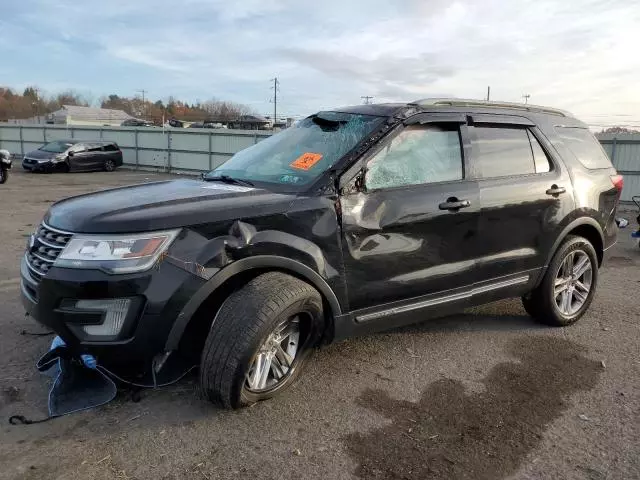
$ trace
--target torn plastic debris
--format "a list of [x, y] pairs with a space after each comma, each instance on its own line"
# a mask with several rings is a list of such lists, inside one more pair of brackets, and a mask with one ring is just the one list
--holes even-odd
[[619, 228], [625, 228], [628, 226], [629, 222], [627, 219], [620, 217], [619, 217], [615, 219], [616, 223]]
[[95, 357], [88, 355], [81, 355], [79, 359], [73, 356], [64, 341], [57, 335], [53, 340], [49, 350], [37, 363], [38, 370], [50, 376], [55, 378], [49, 392], [48, 407], [50, 417], [55, 417], [96, 407], [109, 402], [115, 398], [117, 391], [116, 385], [106, 374], [99, 370]]
[[118, 392], [115, 380], [132, 386], [144, 388], [155, 388], [170, 385], [180, 380], [198, 365], [186, 362], [179, 356], [167, 352], [155, 359], [150, 372], [145, 375], [127, 379], [124, 375], [118, 375], [99, 364], [94, 356], [88, 354], [74, 355], [62, 339], [57, 335], [53, 340], [47, 353], [40, 358], [36, 365], [37, 369], [44, 374], [54, 379], [48, 395], [48, 405], [49, 417], [39, 420], [30, 420], [20, 415], [14, 415], [8, 420], [12, 424], [26, 424], [37, 423], [68, 414], [101, 406], [113, 400]]

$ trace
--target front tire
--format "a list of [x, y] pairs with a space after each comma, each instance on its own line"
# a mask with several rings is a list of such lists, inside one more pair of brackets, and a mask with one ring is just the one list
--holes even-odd
[[292, 276], [279, 272], [268, 272], [249, 281], [244, 287], [230, 295], [220, 308], [214, 319], [202, 352], [200, 372], [200, 383], [203, 395], [215, 404], [227, 408], [241, 408], [277, 395], [294, 383], [307, 359], [318, 342], [324, 325], [322, 299], [318, 291], [310, 285]]
[[594, 247], [587, 239], [577, 236], [569, 236], [561, 245], [556, 252], [550, 264], [540, 285], [533, 291], [522, 299], [525, 310], [539, 322], [552, 326], [568, 326], [578, 321], [588, 309], [592, 302], [596, 291], [598, 276], [598, 260]]

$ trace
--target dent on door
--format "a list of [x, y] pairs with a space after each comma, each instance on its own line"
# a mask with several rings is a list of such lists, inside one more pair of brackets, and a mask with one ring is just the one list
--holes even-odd
[[[477, 186], [470, 182], [420, 186], [392, 191], [363, 192], [351, 194], [341, 197], [344, 260], [352, 309], [364, 308], [372, 305], [406, 299], [462, 286], [473, 283], [476, 251], [474, 244], [477, 232], [478, 212], [478, 197]], [[452, 197], [469, 200], [470, 207], [452, 211], [440, 209], [440, 204]]]
[[[342, 205], [343, 220], [345, 225], [345, 240], [350, 256], [357, 260], [367, 257], [414, 252], [418, 251], [422, 246], [424, 239], [411, 236], [403, 233], [383, 232], [385, 228], [398, 223], [403, 223], [410, 220], [404, 211], [394, 208], [389, 208], [388, 202], [376, 198], [372, 199], [363, 193], [343, 197], [341, 201]], [[349, 225], [357, 226], [357, 229], [350, 229]], [[373, 232], [368, 234], [362, 233], [364, 231]], [[398, 207], [397, 202], [393, 207]]]

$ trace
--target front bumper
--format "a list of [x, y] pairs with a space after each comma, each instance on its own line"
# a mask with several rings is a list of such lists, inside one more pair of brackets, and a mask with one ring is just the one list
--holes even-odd
[[22, 162], [22, 166], [24, 170], [37, 171], [45, 171], [54, 168], [54, 164], [53, 160], [39, 161], [26, 158]]
[[[167, 262], [147, 272], [125, 275], [110, 275], [100, 271], [52, 267], [38, 283], [31, 274], [24, 256], [21, 263], [21, 292], [22, 302], [28, 314], [38, 322], [53, 330], [78, 354], [89, 353], [95, 356], [100, 363], [107, 365], [124, 365], [145, 364], [157, 354], [163, 352], [167, 337], [178, 314], [184, 305], [204, 283], [204, 279]], [[80, 338], [77, 332], [79, 324], [100, 322], [100, 314], [69, 308], [69, 301], [117, 298], [134, 298], [118, 338], [106, 341], [95, 341]]]

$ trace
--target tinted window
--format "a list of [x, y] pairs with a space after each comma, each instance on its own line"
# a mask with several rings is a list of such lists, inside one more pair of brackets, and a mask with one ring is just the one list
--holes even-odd
[[526, 129], [522, 128], [474, 127], [475, 137], [473, 141], [474, 157], [478, 159], [483, 178], [487, 178], [530, 174], [535, 173], [532, 149]]
[[102, 151], [102, 145], [98, 144], [91, 144], [87, 145], [87, 150], [90, 152], [95, 152]]
[[410, 126], [405, 129], [380, 151], [374, 157], [368, 164], [365, 185], [371, 189], [396, 187], [400, 186], [460, 180], [463, 176], [462, 155], [459, 133], [457, 127], [427, 126]]
[[611, 168], [612, 164], [602, 146], [588, 129], [569, 127], [556, 127], [556, 130], [565, 144], [572, 152], [580, 162], [584, 166], [589, 169]]
[[551, 167], [550, 161], [540, 144], [533, 134], [530, 131], [528, 132], [534, 159], [535, 169], [536, 173], [544, 173], [550, 171]]
[[104, 151], [110, 152], [117, 151], [118, 151], [118, 147], [114, 144], [108, 144], [104, 146]]

